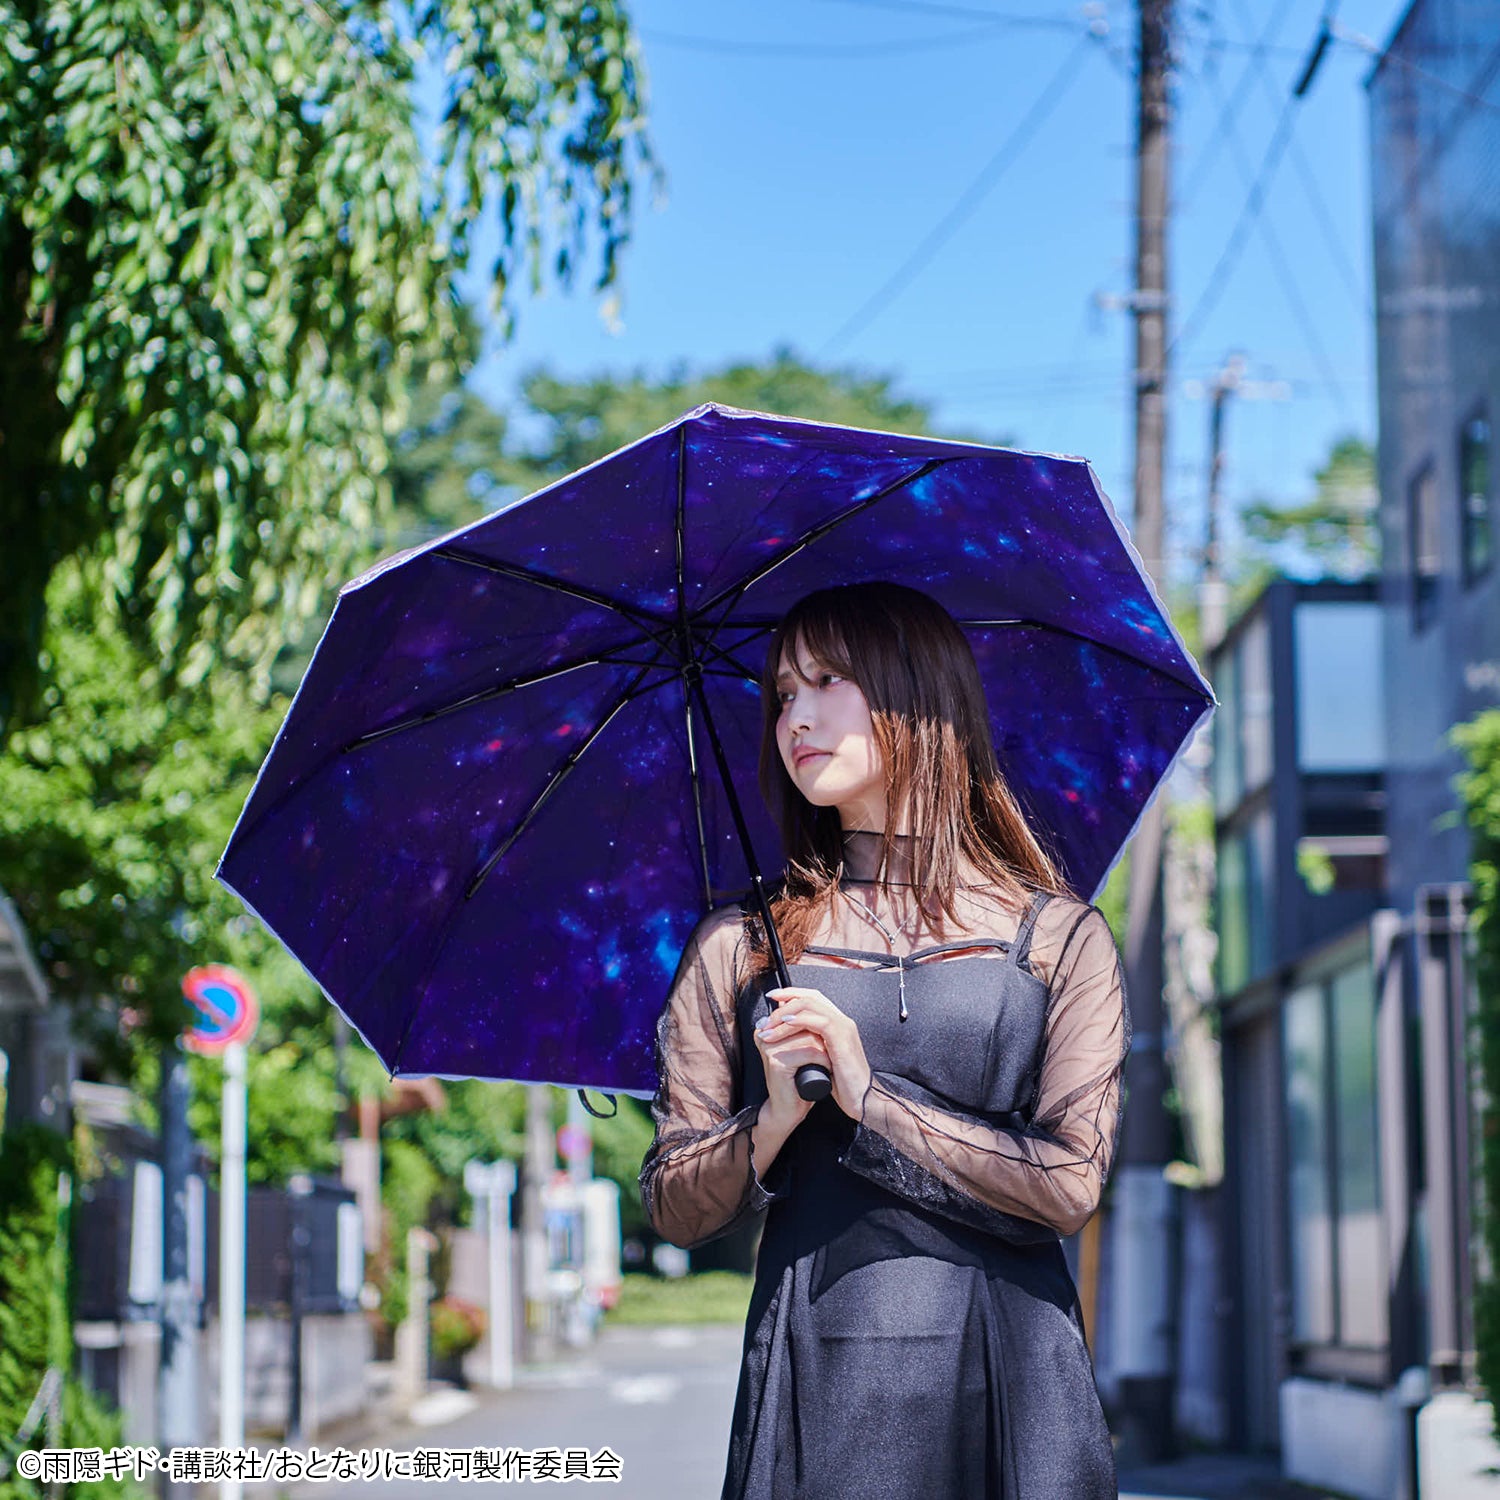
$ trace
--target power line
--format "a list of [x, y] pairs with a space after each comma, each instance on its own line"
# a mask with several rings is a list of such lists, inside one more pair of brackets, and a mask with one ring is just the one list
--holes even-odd
[[1077, 32], [1080, 19], [1089, 20], [1099, 12], [1099, 6], [1082, 6], [1078, 19], [1052, 14], [1018, 14], [953, 3], [922, 4], [920, 0], [833, 0], [837, 3], [853, 5], [863, 8], [918, 14], [929, 17], [943, 16], [964, 19], [980, 19], [1011, 26]]
[[[1361, 287], [1358, 276], [1349, 262], [1300, 142], [1294, 138], [1290, 146], [1292, 161], [1332, 260], [1358, 311], [1365, 315], [1372, 315], [1373, 311]], [[1269, 99], [1275, 104], [1278, 92], [1262, 57], [1256, 56], [1250, 65], [1257, 74]], [[1251, 32], [1253, 23], [1247, 12], [1245, 0], [1235, 0], [1236, 8], [1247, 35]]]
[[[1305, 94], [1311, 71], [1304, 68], [1303, 79], [1287, 96], [1267, 150], [1234, 226], [1206, 285], [1169, 346], [1168, 354], [1190, 343], [1222, 294], [1264, 206], [1267, 192], [1289, 142], [1297, 107]], [[1326, 44], [1327, 17], [1320, 22], [1313, 52], [1317, 55]]]
[[1268, 21], [1260, 37], [1249, 49], [1251, 59], [1242, 71], [1233, 91], [1222, 107], [1213, 132], [1196, 159], [1186, 184], [1176, 203], [1179, 213], [1190, 204], [1218, 148], [1226, 138], [1234, 120], [1242, 109], [1252, 80], [1254, 67], [1270, 44], [1296, 0], [1284, 0]]
[[[1289, 303], [1296, 321], [1315, 363], [1337, 402], [1341, 418], [1348, 418], [1343, 388], [1303, 298], [1289, 259], [1268, 217], [1260, 217], [1258, 226], [1266, 245], [1269, 261]], [[1249, 164], [1237, 133], [1231, 133], [1232, 145], [1243, 174], [1249, 177]]]
[[1078, 66], [1092, 39], [1086, 35], [1076, 44], [1023, 119], [954, 204], [897, 270], [844, 322], [818, 353], [824, 359], [849, 341], [896, 297], [970, 216], [1039, 129], [1078, 73]]
[[1475, 107], [1500, 114], [1500, 104], [1464, 88], [1408, 59], [1398, 52], [1384, 50], [1368, 38], [1331, 23], [1330, 32], [1333, 40], [1376, 59], [1377, 69], [1387, 64], [1398, 66], [1417, 77], [1459, 97]]
[[713, 54], [819, 60], [853, 60], [970, 45], [1002, 34], [1010, 28], [1004, 20], [995, 20], [983, 26], [939, 36], [854, 44], [782, 43], [745, 42], [662, 31], [652, 28], [639, 28], [639, 35], [649, 43]]

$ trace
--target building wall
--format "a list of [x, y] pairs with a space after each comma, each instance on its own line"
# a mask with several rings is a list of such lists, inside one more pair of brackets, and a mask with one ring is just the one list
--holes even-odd
[[[1467, 834], [1453, 819], [1451, 780], [1461, 761], [1443, 742], [1450, 726], [1500, 702], [1500, 595], [1493, 436], [1500, 414], [1500, 8], [1490, 0], [1416, 0], [1369, 81], [1382, 513], [1385, 672], [1388, 684], [1390, 885], [1391, 904], [1409, 911], [1418, 885], [1466, 878]], [[1463, 454], [1476, 452], [1463, 431], [1476, 417], [1487, 423], [1490, 437], [1481, 508], [1488, 514], [1489, 565], [1474, 577], [1465, 565]]]

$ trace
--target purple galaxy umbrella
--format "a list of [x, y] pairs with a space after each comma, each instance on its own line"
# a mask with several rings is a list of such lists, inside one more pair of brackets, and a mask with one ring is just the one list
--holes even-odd
[[789, 605], [817, 587], [881, 577], [914, 585], [937, 597], [965, 628], [986, 683], [1000, 765], [1032, 823], [1080, 894], [1096, 895], [1150, 799], [1214, 702], [1086, 461], [840, 427], [707, 405], [501, 512], [377, 566], [345, 587], [217, 871], [310, 973], [393, 1075], [522, 1079], [648, 1095], [655, 1089], [654, 1026], [686, 938], [706, 908], [744, 895], [758, 870], [780, 871], [785, 854], [758, 796], [734, 797], [755, 784], [761, 717], [758, 680], [770, 631]]

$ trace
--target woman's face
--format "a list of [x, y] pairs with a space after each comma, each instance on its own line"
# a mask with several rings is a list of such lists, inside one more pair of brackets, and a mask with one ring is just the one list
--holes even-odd
[[778, 749], [789, 776], [800, 793], [814, 806], [837, 808], [844, 829], [883, 831], [886, 811], [886, 777], [867, 700], [857, 684], [816, 659], [799, 638], [794, 651], [785, 649], [778, 665], [776, 689], [781, 707], [775, 726]]

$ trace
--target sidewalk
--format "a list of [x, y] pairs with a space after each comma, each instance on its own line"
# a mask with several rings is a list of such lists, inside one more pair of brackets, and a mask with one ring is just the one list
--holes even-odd
[[1305, 1486], [1283, 1477], [1274, 1460], [1241, 1454], [1209, 1453], [1192, 1455], [1164, 1465], [1123, 1471], [1120, 1476], [1121, 1500], [1193, 1500], [1342, 1500], [1335, 1492]]

